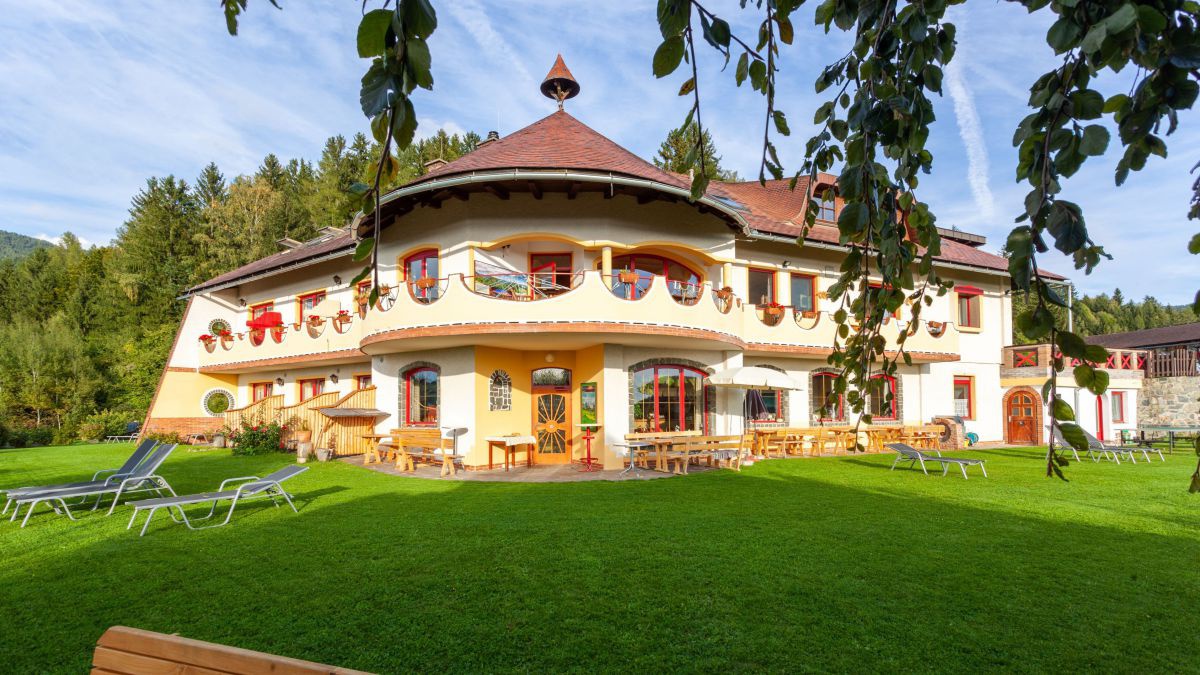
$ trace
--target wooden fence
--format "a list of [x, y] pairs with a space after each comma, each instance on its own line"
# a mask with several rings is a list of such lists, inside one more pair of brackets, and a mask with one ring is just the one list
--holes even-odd
[[284, 395], [273, 395], [239, 408], [227, 410], [223, 414], [223, 420], [226, 427], [236, 430], [240, 428], [243, 421], [250, 423], [267, 423], [276, 421], [284, 400]]
[[339, 392], [327, 392], [293, 405], [280, 408], [279, 413], [279, 420], [281, 424], [288, 426], [288, 431], [284, 433], [283, 438], [285, 442], [293, 439], [295, 432], [306, 429], [312, 432], [313, 447], [324, 447], [319, 436], [319, 432], [324, 425], [325, 419], [316, 409], [333, 407], [339, 399]]
[[1197, 366], [1200, 349], [1197, 345], [1188, 345], [1149, 350], [1146, 361], [1146, 377], [1193, 377], [1200, 376]]
[[[332, 448], [336, 456], [363, 454], [366, 450], [367, 441], [362, 435], [373, 433], [378, 418], [373, 415], [327, 417], [321, 414], [322, 420], [319, 435], [314, 427], [314, 442], [319, 443], [319, 447]], [[323, 407], [362, 410], [366, 411], [375, 409], [376, 390], [373, 385], [349, 393], [332, 405]]]

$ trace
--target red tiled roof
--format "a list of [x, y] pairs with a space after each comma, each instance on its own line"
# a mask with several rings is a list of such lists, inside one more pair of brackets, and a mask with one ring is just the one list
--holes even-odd
[[409, 183], [415, 185], [437, 178], [473, 172], [507, 169], [571, 169], [607, 172], [656, 181], [679, 187], [687, 187], [687, 183], [647, 162], [584, 124], [564, 111], [556, 111], [550, 115], [501, 139], [483, 144], [475, 151], [437, 168]]
[[352, 251], [355, 246], [351, 233], [346, 233], [328, 236], [309, 242], [295, 248], [277, 253], [247, 264], [208, 280], [185, 291], [186, 296], [225, 284], [276, 270], [326, 255]]

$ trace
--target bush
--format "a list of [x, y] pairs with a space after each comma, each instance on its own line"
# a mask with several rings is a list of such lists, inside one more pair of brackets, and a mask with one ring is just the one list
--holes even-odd
[[253, 424], [243, 421], [239, 429], [225, 430], [226, 436], [230, 442], [233, 455], [256, 455], [282, 451], [284, 447], [282, 437], [286, 427], [274, 422], [266, 424], [260, 423]]
[[55, 430], [48, 427], [39, 427], [41, 428], [22, 429], [14, 430], [10, 433], [9, 440], [11, 447], [18, 448], [49, 445], [53, 442], [54, 438]]
[[142, 438], [156, 441], [162, 444], [177, 444], [181, 443], [181, 436], [176, 432], [153, 432], [151, 433], [143, 434]]
[[79, 427], [78, 436], [81, 440], [94, 442], [102, 440], [108, 436], [121, 434], [125, 431], [127, 424], [131, 421], [129, 412], [106, 410], [87, 415]]

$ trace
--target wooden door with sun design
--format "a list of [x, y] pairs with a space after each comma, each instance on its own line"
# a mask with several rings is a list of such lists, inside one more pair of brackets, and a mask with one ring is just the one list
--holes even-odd
[[534, 418], [533, 423], [536, 440], [536, 463], [543, 464], [568, 463], [571, 458], [571, 443], [572, 433], [570, 409], [571, 405], [570, 371], [562, 368], [543, 368], [533, 372]]

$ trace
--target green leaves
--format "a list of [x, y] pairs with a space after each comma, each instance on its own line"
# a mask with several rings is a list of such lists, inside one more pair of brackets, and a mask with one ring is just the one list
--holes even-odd
[[[383, 55], [388, 48], [387, 39], [388, 34], [391, 29], [394, 12], [388, 9], [377, 9], [366, 13], [360, 21], [357, 33], [357, 46], [359, 58], [371, 58]], [[392, 39], [393, 43], [395, 39], [394, 33]]]
[[376, 58], [361, 80], [360, 99], [360, 104], [364, 114], [368, 117], [374, 117], [391, 107], [401, 89], [401, 84], [397, 79], [385, 66], [382, 58]]
[[652, 69], [655, 76], [661, 78], [675, 71], [682, 61], [685, 49], [685, 41], [681, 36], [675, 35], [666, 39], [657, 49], [653, 57]]
[[1103, 154], [1107, 148], [1110, 139], [1110, 135], [1107, 129], [1100, 125], [1089, 125], [1084, 129], [1080, 145], [1080, 149], [1086, 156], [1098, 156]]
[[366, 237], [359, 242], [353, 254], [353, 260], [356, 262], [360, 262], [370, 256], [374, 248], [375, 240], [373, 237]]
[[437, 26], [437, 20], [435, 11], [428, 0], [401, 0], [397, 12], [402, 19], [404, 30], [404, 36], [408, 39], [415, 38], [425, 40], [433, 33]]
[[1052, 402], [1051, 411], [1054, 418], [1060, 421], [1075, 421], [1074, 411], [1066, 401], [1061, 398], [1055, 397]]
[[661, 33], [664, 39], [679, 35], [686, 29], [691, 8], [690, 2], [686, 0], [659, 0], [657, 10], [657, 17]]
[[866, 228], [869, 222], [869, 211], [866, 205], [861, 202], [853, 202], [847, 204], [843, 207], [838, 219], [838, 229], [843, 235], [850, 236], [856, 236], [862, 233]]

